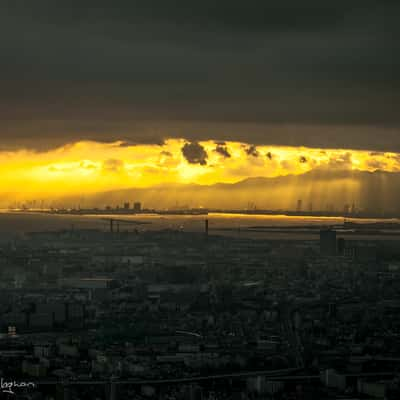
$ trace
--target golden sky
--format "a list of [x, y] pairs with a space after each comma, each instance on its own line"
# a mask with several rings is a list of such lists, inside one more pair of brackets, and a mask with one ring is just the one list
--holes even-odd
[[161, 145], [130, 145], [121, 141], [108, 143], [81, 141], [43, 152], [24, 150], [0, 152], [0, 192], [3, 196], [9, 193], [18, 193], [22, 196], [43, 195], [64, 195], [94, 192], [134, 187], [147, 187], [165, 183], [192, 183], [209, 185], [220, 182], [233, 183], [249, 177], [274, 177], [292, 174], [297, 175], [316, 169], [338, 170], [336, 169], [371, 171], [380, 170], [394, 172], [400, 171], [400, 154], [354, 150], [305, 148], [301, 147], [255, 146], [248, 143], [205, 141], [190, 143], [183, 139], [168, 139]]

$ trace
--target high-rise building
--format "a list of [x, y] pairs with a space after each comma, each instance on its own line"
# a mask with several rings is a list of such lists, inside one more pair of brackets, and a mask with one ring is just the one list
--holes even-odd
[[124, 204], [124, 208], [125, 210], [129, 210], [130, 206], [130, 203], [129, 202], [125, 202]]
[[342, 256], [345, 255], [346, 246], [345, 243], [345, 239], [343, 238], [339, 238], [337, 241], [337, 254]]
[[141, 212], [141, 203], [139, 202], [135, 202], [134, 205], [134, 212]]
[[321, 255], [330, 256], [335, 256], [337, 252], [337, 250], [336, 231], [335, 231], [331, 229], [327, 229], [325, 230], [321, 230], [320, 233], [320, 251]]
[[336, 318], [337, 314], [337, 304], [335, 303], [329, 303], [328, 306], [328, 314], [329, 318]]
[[299, 212], [303, 211], [302, 210], [302, 201], [300, 198], [297, 202], [297, 207], [296, 211]]

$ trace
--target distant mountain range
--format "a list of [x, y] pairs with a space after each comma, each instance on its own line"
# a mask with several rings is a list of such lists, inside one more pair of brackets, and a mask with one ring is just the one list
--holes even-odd
[[[202, 207], [213, 208], [241, 208], [256, 207], [260, 209], [296, 209], [299, 199], [303, 210], [333, 208], [341, 211], [346, 204], [350, 205], [355, 204], [357, 208], [375, 211], [395, 211], [400, 210], [400, 173], [393, 173], [378, 171], [374, 172], [316, 169], [310, 172], [300, 175], [292, 175], [269, 178], [261, 177], [249, 178], [233, 184], [221, 183], [210, 185], [186, 184], [163, 184], [147, 188], [136, 188], [103, 192], [92, 195], [86, 195], [83, 207], [103, 207], [107, 205], [116, 206], [128, 202], [140, 201], [147, 208], [167, 208], [188, 206], [192, 208]], [[64, 198], [64, 202], [75, 205], [82, 200], [77, 198]]]

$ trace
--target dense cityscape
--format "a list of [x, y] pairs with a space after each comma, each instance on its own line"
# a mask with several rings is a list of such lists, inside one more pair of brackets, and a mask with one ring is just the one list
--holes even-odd
[[400, 0], [321, 0], [116, 0], [0, 0], [0, 400], [400, 400], [400, 85]]
[[1, 310], [0, 367], [4, 397], [7, 382], [14, 382], [13, 397], [35, 399], [319, 399], [399, 398], [400, 334], [399, 307], [400, 251], [396, 240], [342, 238], [334, 229], [321, 228], [319, 240], [261, 240], [212, 234], [205, 219], [204, 232], [187, 232], [179, 230], [139, 231], [129, 224], [118, 230], [74, 229], [29, 233], [2, 243], [0, 256], [1, 272]]

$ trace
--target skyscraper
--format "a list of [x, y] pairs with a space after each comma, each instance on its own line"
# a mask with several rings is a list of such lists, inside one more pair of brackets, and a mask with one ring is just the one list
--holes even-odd
[[321, 255], [330, 256], [335, 256], [337, 252], [336, 231], [335, 231], [331, 229], [327, 229], [325, 230], [321, 230], [320, 233], [320, 251]]
[[337, 254], [343, 256], [345, 254], [345, 250], [346, 246], [345, 243], [345, 239], [343, 238], [339, 238], [337, 241]]

